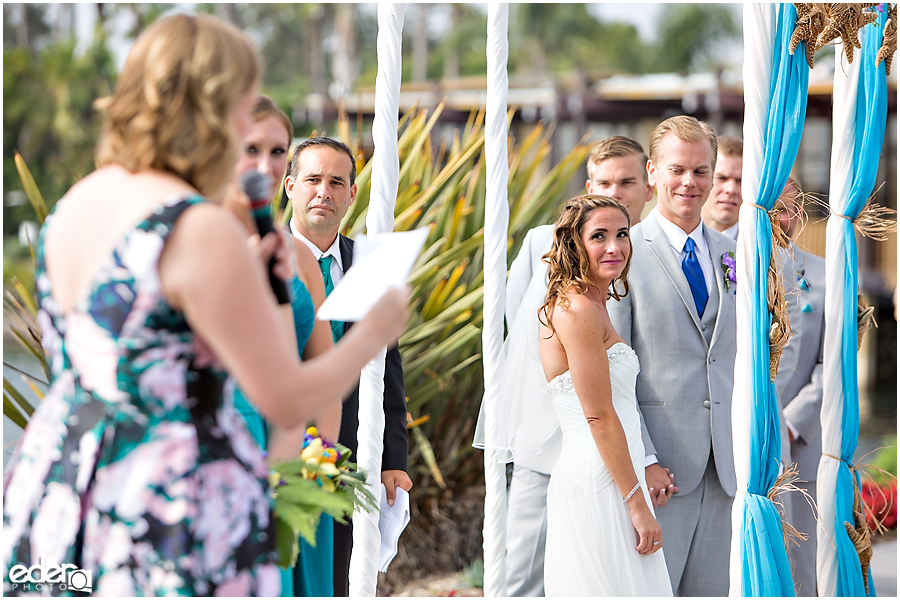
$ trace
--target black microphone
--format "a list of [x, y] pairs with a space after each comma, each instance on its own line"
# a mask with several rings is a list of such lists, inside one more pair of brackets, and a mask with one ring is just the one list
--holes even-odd
[[[259, 234], [261, 238], [267, 234], [275, 231], [269, 208], [270, 199], [268, 195], [271, 185], [271, 181], [269, 177], [257, 171], [250, 171], [244, 173], [241, 178], [242, 189], [249, 199], [254, 220]], [[291, 303], [286, 284], [281, 278], [274, 274], [273, 269], [276, 258], [271, 257], [268, 267], [268, 273], [270, 284], [279, 304], [283, 305]]]

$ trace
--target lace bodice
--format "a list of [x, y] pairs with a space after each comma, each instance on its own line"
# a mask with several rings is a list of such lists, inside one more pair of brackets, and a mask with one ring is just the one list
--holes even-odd
[[[634, 379], [640, 371], [639, 359], [633, 349], [623, 342], [614, 343], [607, 351], [610, 368], [611, 380], [614, 396], [616, 393], [616, 383], [628, 385], [626, 381], [612, 374], [622, 368], [617, 365], [623, 362], [626, 370], [622, 376], [627, 380], [631, 370], [626, 366], [632, 363], [631, 358], [635, 367]], [[548, 392], [551, 398], [558, 395], [569, 392], [575, 393], [570, 371], [566, 371], [548, 382]], [[634, 391], [632, 384], [630, 394]]]

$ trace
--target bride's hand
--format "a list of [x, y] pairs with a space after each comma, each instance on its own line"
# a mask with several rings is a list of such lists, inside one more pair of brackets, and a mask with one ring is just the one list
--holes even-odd
[[639, 542], [635, 550], [640, 554], [645, 555], [653, 553], [662, 548], [662, 536], [661, 529], [657, 521], [651, 512], [642, 494], [638, 493], [633, 496], [628, 503], [632, 522], [639, 537]]

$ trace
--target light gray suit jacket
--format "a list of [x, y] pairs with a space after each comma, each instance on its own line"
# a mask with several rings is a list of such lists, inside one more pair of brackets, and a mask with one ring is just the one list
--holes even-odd
[[[551, 249], [553, 233], [555, 226], [551, 224], [536, 227], [528, 231], [519, 252], [511, 265], [507, 281], [506, 302], [506, 315], [507, 325], [511, 328], [530, 283], [535, 276], [545, 279], [543, 289], [546, 290], [546, 283], [549, 265], [542, 262], [541, 257]], [[546, 441], [540, 454], [520, 458], [514, 462], [518, 466], [548, 475], [560, 456], [562, 439], [561, 432], [558, 428], [555, 433]]]
[[[784, 350], [775, 383], [776, 389], [783, 411], [784, 418], [798, 431], [800, 437], [790, 444], [790, 458], [798, 464], [801, 479], [815, 482], [821, 453], [821, 425], [820, 416], [823, 394], [823, 353], [825, 318], [824, 312], [825, 296], [825, 259], [806, 252], [794, 245], [794, 259], [787, 255], [782, 255], [782, 266], [785, 284], [785, 294], [789, 309], [791, 327], [794, 333]], [[804, 273], [807, 286], [799, 285], [800, 272]]]
[[690, 289], [678, 259], [657, 219], [663, 218], [654, 211], [631, 231], [633, 255], [628, 277], [630, 293], [619, 302], [609, 301], [607, 305], [613, 326], [638, 355], [641, 370], [636, 383], [637, 400], [644, 424], [643, 437], [646, 454], [656, 454], [661, 466], [670, 469], [680, 490], [677, 495], [687, 495], [702, 481], [712, 447], [718, 476], [725, 493], [734, 497], [736, 487], [733, 455], [731, 411], [736, 340], [735, 299], [733, 291], [725, 291], [721, 255], [735, 249], [735, 242], [726, 236], [704, 226], [717, 286], [718, 306], [712, 304], [712, 297], [706, 311], [717, 310], [709, 344], [705, 336], [711, 314], [702, 320], [698, 316]]
[[541, 261], [541, 257], [552, 248], [552, 238], [555, 225], [551, 224], [536, 227], [528, 231], [519, 252], [510, 267], [507, 283], [506, 294], [506, 321], [510, 326], [514, 321], [526, 290], [535, 272], [542, 271], [546, 277], [547, 269], [540, 268], [547, 265]]

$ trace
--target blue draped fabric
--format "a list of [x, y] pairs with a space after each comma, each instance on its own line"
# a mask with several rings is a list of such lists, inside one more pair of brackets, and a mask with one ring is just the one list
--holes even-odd
[[[857, 97], [856, 120], [853, 160], [850, 172], [852, 180], [849, 198], [831, 198], [832, 209], [850, 219], [841, 219], [842, 235], [845, 257], [843, 324], [841, 353], [843, 386], [841, 462], [838, 471], [835, 505], [835, 532], [838, 560], [837, 595], [842, 597], [866, 595], [858, 556], [845, 530], [844, 522], [854, 523], [852, 508], [854, 486], [860, 487], [859, 475], [853, 476], [848, 465], [852, 462], [857, 447], [859, 427], [859, 399], [857, 375], [857, 309], [858, 279], [857, 244], [852, 220], [860, 214], [873, 190], [885, 132], [887, 111], [887, 93], [885, 63], [875, 66], [876, 55], [881, 45], [887, 13], [880, 13], [876, 26], [866, 25], [860, 33], [862, 49], [857, 59], [861, 61]], [[875, 589], [870, 570], [869, 577], [869, 597], [875, 597]]]
[[782, 4], [772, 7], [777, 13], [768, 109], [759, 192], [754, 202], [761, 207], [756, 210], [756, 257], [750, 261], [750, 280], [756, 282], [750, 322], [752, 335], [752, 396], [748, 487], [743, 506], [741, 536], [742, 596], [794, 596], [793, 582], [785, 546], [780, 513], [766, 494], [774, 485], [779, 472], [781, 446], [779, 417], [780, 407], [770, 375], [769, 331], [772, 323], [767, 301], [768, 275], [772, 246], [771, 222], [766, 211], [773, 208], [787, 181], [797, 155], [806, 115], [809, 71], [802, 46], [792, 56], [788, 50], [797, 16], [793, 4]]

